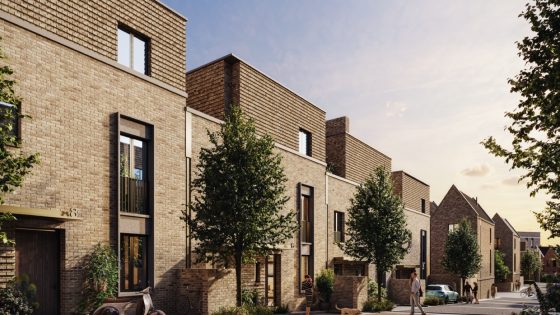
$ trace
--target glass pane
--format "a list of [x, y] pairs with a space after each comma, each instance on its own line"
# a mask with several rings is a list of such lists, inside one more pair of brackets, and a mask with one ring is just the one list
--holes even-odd
[[122, 235], [121, 242], [121, 291], [139, 291], [148, 286], [147, 255], [147, 237], [141, 236]]
[[305, 279], [305, 274], [306, 276], [309, 272], [309, 256], [301, 256], [301, 271], [300, 269], [301, 275], [301, 281], [302, 283]]
[[120, 29], [118, 29], [118, 40], [117, 44], [118, 54], [117, 53], [118, 63], [119, 63], [125, 66], [130, 67], [131, 65], [131, 59], [130, 61], [131, 53], [131, 49], [130, 34]]
[[137, 71], [145, 74], [146, 72], [145, 62], [146, 50], [146, 42], [134, 36], [133, 40], [133, 69]]
[[307, 133], [303, 131], [299, 131], [299, 153], [303, 154], [307, 154], [308, 150], [307, 149], [307, 142], [308, 144], [307, 137]]
[[148, 193], [147, 170], [147, 159], [146, 142], [120, 135], [120, 165], [121, 187], [121, 211], [144, 214], [148, 214]]

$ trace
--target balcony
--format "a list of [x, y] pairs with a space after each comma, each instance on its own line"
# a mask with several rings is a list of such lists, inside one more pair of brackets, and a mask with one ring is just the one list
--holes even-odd
[[148, 187], [148, 183], [143, 180], [138, 180], [133, 178], [121, 176], [120, 189], [120, 211], [123, 212], [148, 215], [149, 214], [148, 207], [148, 193], [147, 195]]
[[300, 222], [301, 242], [304, 243], [311, 243], [311, 222], [302, 220]]

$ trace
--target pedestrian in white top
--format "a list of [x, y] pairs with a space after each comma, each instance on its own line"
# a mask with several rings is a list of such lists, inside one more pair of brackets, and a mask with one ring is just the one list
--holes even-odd
[[422, 315], [426, 315], [421, 305], [420, 304], [420, 300], [421, 284], [418, 278], [417, 279], [417, 274], [415, 271], [411, 273], [410, 284], [410, 295], [411, 313], [409, 314], [414, 314], [416, 305], [418, 307], [422, 314]]

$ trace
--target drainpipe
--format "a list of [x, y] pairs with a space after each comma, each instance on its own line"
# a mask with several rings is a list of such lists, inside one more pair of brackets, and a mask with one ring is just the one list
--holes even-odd
[[325, 267], [328, 268], [329, 262], [329, 236], [328, 238], [329, 232], [329, 228], [328, 224], [329, 220], [329, 202], [328, 177], [327, 172], [325, 172], [325, 191], [326, 211], [326, 263]]

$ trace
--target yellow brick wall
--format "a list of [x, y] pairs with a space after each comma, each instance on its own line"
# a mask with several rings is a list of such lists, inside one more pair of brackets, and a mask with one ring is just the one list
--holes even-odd
[[0, 10], [7, 12], [39, 27], [98, 53], [112, 60], [117, 60], [117, 24], [121, 23], [128, 26], [150, 38], [151, 52], [151, 76], [181, 90], [185, 90], [186, 46], [185, 42], [186, 26], [186, 20], [174, 13], [157, 1], [153, 0], [124, 0], [120, 1], [102, 0], [90, 0], [86, 1], [70, 0], [46, 1], [16, 0], [0, 0]]

